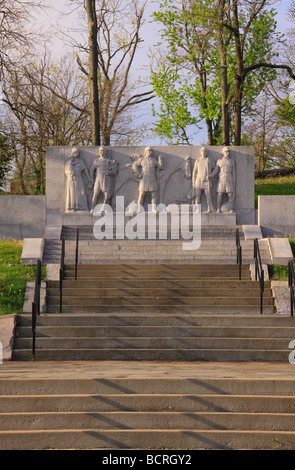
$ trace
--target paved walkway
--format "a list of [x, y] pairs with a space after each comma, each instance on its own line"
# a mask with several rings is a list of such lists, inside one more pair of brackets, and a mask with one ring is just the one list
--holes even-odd
[[231, 363], [223, 362], [134, 362], [109, 361], [97, 362], [93, 361], [67, 362], [7, 362], [0, 364], [0, 379], [56, 379], [60, 378], [71, 379], [84, 378], [82, 379], [102, 378], [106, 377], [111, 378], [153, 378], [158, 377], [165, 378], [230, 378], [281, 379], [288, 379], [295, 380], [295, 366], [288, 363], [275, 363], [267, 362], [263, 363], [255, 362], [235, 362]]

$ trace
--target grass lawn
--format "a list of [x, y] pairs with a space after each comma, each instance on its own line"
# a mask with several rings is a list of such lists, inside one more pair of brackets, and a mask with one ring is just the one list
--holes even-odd
[[[269, 272], [271, 280], [276, 281], [274, 280], [284, 281], [288, 281], [288, 268], [287, 266], [275, 265], [271, 265], [273, 266], [269, 266]], [[289, 239], [293, 254], [293, 255], [295, 259], [295, 238], [290, 238], [292, 239]]]
[[[295, 195], [295, 176], [293, 175], [291, 176], [275, 177], [271, 178], [259, 179], [255, 179], [255, 208], [259, 207], [258, 206], [258, 195]], [[274, 265], [269, 268], [270, 272], [270, 276], [272, 280], [281, 280], [288, 281], [288, 269], [286, 266]], [[290, 242], [293, 253], [295, 259], [295, 238], [291, 238]]]
[[[0, 314], [21, 313], [23, 304], [26, 284], [27, 281], [35, 280], [36, 266], [21, 265], [21, 254], [23, 245], [23, 241], [10, 240], [0, 241]], [[45, 278], [46, 274], [46, 268], [42, 268], [42, 278]]]
[[292, 176], [288, 176], [272, 178], [259, 179], [255, 179], [255, 208], [258, 208], [258, 195], [295, 195], [295, 175]]

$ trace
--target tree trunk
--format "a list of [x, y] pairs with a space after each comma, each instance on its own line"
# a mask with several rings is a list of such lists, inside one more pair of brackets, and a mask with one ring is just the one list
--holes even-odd
[[237, 65], [237, 71], [235, 83], [234, 100], [234, 146], [241, 146], [242, 118], [242, 101], [243, 97], [244, 71], [244, 66], [243, 49], [240, 34], [240, 29], [238, 11], [237, 0], [235, 0], [232, 7], [233, 17], [233, 21], [235, 44], [236, 55]]
[[226, 145], [226, 146], [230, 144], [230, 136], [229, 115], [228, 96], [227, 63], [226, 52], [226, 48], [224, 38], [224, 28], [223, 24], [224, 18], [224, 0], [220, 0], [219, 4], [218, 13], [218, 18], [219, 22], [217, 30], [219, 55], [220, 55], [221, 85], [221, 95], [222, 117], [222, 145]]
[[92, 145], [96, 146], [100, 146], [100, 126], [99, 103], [98, 80], [98, 64], [97, 25], [97, 19], [95, 5], [95, 0], [86, 0], [85, 5], [87, 16], [89, 36], [89, 72], [90, 92], [91, 110], [92, 132]]

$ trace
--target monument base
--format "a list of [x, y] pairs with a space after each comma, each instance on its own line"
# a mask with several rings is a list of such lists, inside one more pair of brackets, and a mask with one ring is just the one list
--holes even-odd
[[[137, 213], [115, 212], [99, 215], [93, 215], [89, 212], [81, 211], [65, 213], [63, 220], [63, 227], [68, 228], [86, 228], [88, 232], [94, 227], [95, 223], [101, 220], [101, 225], [107, 224], [111, 221], [112, 226], [114, 230], [122, 230], [126, 228], [126, 224], [133, 221], [136, 227], [136, 222], [145, 225], [147, 232], [154, 227], [157, 234], [166, 229], [169, 235], [172, 231], [171, 227], [180, 227], [187, 226], [189, 230], [197, 230], [197, 226], [206, 227], [233, 227], [237, 225], [237, 217], [236, 213], [219, 213], [215, 212], [209, 213], [204, 212], [194, 215], [191, 210], [188, 215], [187, 212], [185, 221], [181, 221], [181, 213], [171, 213], [167, 212], [155, 213], [146, 211], [138, 215]], [[47, 226], [44, 234], [44, 238], [49, 239], [60, 239], [62, 231], [62, 227], [53, 227]]]
[[219, 226], [232, 226], [236, 225], [236, 213], [219, 213], [214, 212], [210, 213], [202, 213], [201, 216], [201, 221], [202, 225]]
[[[201, 224], [203, 225], [222, 226], [220, 225], [232, 226], [236, 225], [237, 219], [236, 213], [221, 213], [213, 212], [209, 213], [205, 212], [201, 212]], [[92, 226], [101, 216], [97, 215], [93, 215], [84, 211], [78, 212], [65, 213], [63, 226]], [[113, 220], [115, 224], [117, 220], [122, 220], [123, 216], [125, 221], [129, 221], [131, 218], [136, 216], [136, 214], [128, 213], [121, 213], [113, 212]], [[154, 214], [154, 213], [146, 211], [145, 214], [146, 218], [153, 216], [158, 219], [163, 213]], [[173, 215], [168, 212], [167, 211], [167, 220], [168, 222]], [[190, 212], [190, 219], [194, 215]]]

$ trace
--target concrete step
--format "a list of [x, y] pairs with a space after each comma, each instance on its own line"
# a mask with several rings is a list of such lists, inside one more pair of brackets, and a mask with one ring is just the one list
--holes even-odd
[[102, 433], [94, 429], [83, 430], [43, 431], [22, 431], [0, 432], [1, 447], [5, 450], [26, 449], [44, 450], [49, 449], [131, 449], [159, 449], [159, 443], [163, 443], [165, 449], [181, 450], [185, 449], [214, 450], [272, 450], [276, 449], [293, 450], [295, 441], [295, 433], [286, 431], [228, 431], [213, 430], [207, 431], [147, 430], [106, 430]]
[[208, 431], [213, 428], [217, 430], [236, 430], [255, 431], [259, 428], [264, 431], [294, 431], [294, 425], [295, 413], [260, 413], [226, 412], [178, 412], [147, 411], [142, 413], [133, 411], [87, 412], [82, 411], [76, 412], [33, 412], [4, 413], [0, 414], [0, 431], [20, 431], [27, 429], [39, 431], [49, 430], [86, 430], [90, 429], [103, 430], [112, 430], [115, 423], [116, 429], [129, 430], [158, 430], [160, 425], [164, 430], [197, 430]]
[[[192, 288], [184, 287], [177, 288], [170, 287], [164, 288], [148, 287], [150, 288], [140, 287], [135, 288], [131, 287], [122, 287], [124, 288], [113, 287], [89, 288], [76, 286], [71, 288], [65, 287], [63, 289], [63, 294], [66, 298], [67, 296], [76, 297], [101, 297], [99, 298], [109, 297], [113, 298], [118, 297], [123, 298], [127, 296], [132, 297], [136, 296], [139, 300], [142, 297], [165, 297], [169, 296], [184, 297], [205, 297], [209, 298], [218, 297], [229, 297], [233, 298], [252, 297], [260, 298], [260, 290], [257, 286], [255, 289], [250, 287], [248, 289], [238, 288], [231, 289], [227, 285], [227, 288], [204, 288], [200, 291], [196, 287]], [[50, 299], [55, 297], [59, 297], [59, 288], [47, 288], [47, 298]], [[267, 289], [264, 294], [264, 298], [271, 297], [271, 290]]]
[[[190, 289], [194, 288], [196, 292], [202, 289], [208, 290], [212, 292], [214, 290], [219, 291], [224, 289], [228, 289], [229, 284], [229, 280], [212, 279], [200, 280], [179, 278], [156, 279], [152, 278], [132, 279], [113, 278], [101, 277], [94, 278], [78, 277], [76, 281], [73, 276], [67, 278], [63, 280], [63, 288], [65, 292], [68, 290], [79, 289], [83, 290], [88, 289], [104, 289], [111, 285], [112, 290], [131, 288], [135, 290], [160, 288], [175, 289]], [[254, 282], [247, 279], [247, 280], [238, 281], [236, 276], [235, 278], [229, 278], [232, 291], [248, 290], [255, 292], [260, 289], [259, 282]], [[50, 293], [58, 289], [59, 291], [59, 281], [53, 281], [49, 280], [47, 283], [47, 292]], [[265, 281], [265, 286], [266, 292], [271, 286], [270, 281]]]
[[[94, 277], [106, 278], [129, 279], [133, 280], [142, 279], [156, 279], [163, 280], [174, 279], [193, 280], [197, 282], [205, 277], [214, 280], [217, 278], [226, 280], [228, 278], [234, 278], [239, 281], [239, 267], [234, 264], [230, 269], [227, 265], [227, 269], [221, 269], [215, 266], [204, 269], [202, 264], [202, 269], [198, 270], [192, 269], [187, 264], [185, 270], [181, 269], [172, 271], [164, 270], [157, 271], [148, 268], [145, 272], [143, 269], [137, 271], [129, 272], [125, 270], [116, 270], [113, 264], [111, 265], [109, 271], [98, 265], [91, 266], [82, 264], [77, 266], [77, 274], [81, 277], [93, 278]], [[64, 271], [65, 277], [69, 276], [73, 277], [75, 273], [75, 268], [69, 268], [66, 264]], [[250, 280], [250, 272], [247, 264], [247, 269], [241, 269], [241, 273], [245, 279], [245, 277]]]
[[[286, 339], [290, 342], [291, 336], [295, 336], [295, 327], [279, 327], [277, 332], [275, 326], [271, 327], [257, 326], [250, 327], [238, 326], [193, 326], [187, 327], [159, 325], [159, 326], [93, 326], [73, 326], [69, 325], [65, 326], [38, 326], [37, 333], [37, 338], [41, 339], [56, 338], [70, 338], [83, 340], [97, 338], [101, 341], [108, 338], [121, 338], [121, 346], [125, 340], [138, 342], [142, 339], [147, 343], [152, 344], [152, 339], [158, 338], [168, 340], [168, 338], [182, 338], [182, 342], [186, 341], [186, 337], [191, 342], [195, 341], [195, 343], [203, 338], [215, 338], [216, 340], [222, 338], [235, 338], [241, 345], [240, 338], [255, 339], [253, 338], [277, 339], [282, 338], [286, 344]], [[32, 338], [30, 327], [19, 327], [18, 331], [18, 335], [15, 339], [16, 343], [20, 343], [22, 338]]]
[[[169, 297], [169, 293], [166, 293], [166, 295], [160, 296], [127, 295], [116, 297], [109, 296], [101, 297], [97, 295], [92, 297], [72, 296], [74, 295], [68, 296], [64, 294], [62, 298], [63, 306], [69, 306], [82, 307], [102, 306], [106, 305], [111, 306], [118, 306], [134, 308], [141, 305], [148, 306], [184, 306], [200, 306], [198, 307], [208, 306], [217, 308], [221, 306], [237, 306], [242, 305], [255, 306], [260, 305], [260, 299], [259, 295], [255, 296], [251, 295], [244, 295], [239, 297], [211, 296], [192, 296], [174, 295], [173, 297]], [[50, 296], [47, 300], [49, 306], [59, 305], [59, 296]], [[273, 306], [273, 297], [265, 295], [263, 301], [265, 306]]]
[[[7, 377], [0, 379], [0, 450], [93, 449], [132, 449], [199, 450], [203, 449], [254, 450], [293, 449], [295, 444], [294, 418], [295, 413], [294, 378], [266, 377], [198, 377], [190, 374], [174, 377], [161, 374], [152, 378], [141, 373], [139, 377], [126, 372], [126, 377], [119, 377], [111, 373], [99, 378], [99, 372], [91, 378], [65, 377], [44, 372], [26, 377], [26, 372], [16, 378]], [[125, 368], [127, 364], [121, 363], [121, 369]]]
[[[47, 411], [40, 407], [41, 401], [33, 403], [36, 396], [46, 400], [50, 397], [85, 395], [120, 395], [125, 394], [138, 396], [143, 395], [176, 395], [199, 396], [217, 394], [226, 401], [226, 406], [232, 406], [230, 395], [248, 397], [250, 403], [255, 403], [254, 396], [266, 396], [273, 401], [276, 396], [290, 396], [290, 404], [294, 402], [294, 377], [287, 375], [281, 376], [277, 373], [273, 375], [272, 368], [266, 367], [266, 374], [257, 373], [255, 367], [252, 375], [243, 374], [244, 367], [242, 367], [237, 378], [234, 372], [231, 377], [224, 377], [224, 370], [220, 364], [221, 375], [213, 372], [215, 368], [214, 363], [206, 374], [201, 366], [202, 378], [196, 379], [195, 369], [196, 365], [190, 368], [183, 369], [183, 364], [168, 369], [171, 373], [167, 373], [166, 366], [145, 364], [136, 369], [136, 364], [123, 363], [110, 368], [111, 363], [102, 367], [103, 373], [97, 368], [95, 362], [88, 365], [82, 364], [87, 373], [78, 375], [79, 364], [73, 367], [69, 364], [59, 365], [56, 370], [49, 364], [38, 369], [36, 364], [30, 367], [17, 377], [13, 374], [0, 378], [0, 412], [8, 412], [9, 408], [4, 407], [7, 403], [2, 396], [9, 396], [10, 400], [17, 405], [15, 412], [22, 412]], [[254, 411], [269, 412], [271, 408], [261, 409], [262, 400], [259, 406], [241, 409], [231, 408], [227, 411]], [[285, 408], [281, 406], [272, 408], [273, 412], [295, 411], [295, 408]], [[62, 405], [50, 411], [71, 411]], [[22, 401], [23, 397], [29, 401], [31, 408]], [[59, 371], [68, 369], [68, 374], [62, 375]], [[191, 411], [193, 411], [195, 403], [191, 402]], [[149, 411], [156, 410], [152, 407]], [[122, 369], [126, 372], [122, 375]], [[115, 407], [113, 411], [119, 411]], [[208, 370], [208, 365], [204, 368]]]
[[[260, 337], [245, 337], [243, 336], [233, 337], [233, 333], [223, 337], [217, 336], [212, 337], [205, 335], [205, 337], [195, 336], [192, 331], [192, 336], [180, 334], [179, 336], [172, 336], [167, 331], [167, 337], [163, 337], [157, 334], [150, 338], [149, 331], [146, 337], [141, 335], [137, 336], [119, 335], [119, 337], [113, 337], [109, 334], [101, 336], [91, 337], [88, 336], [84, 337], [71, 335], [67, 337], [67, 331], [60, 337], [44, 338], [41, 331], [39, 332], [36, 341], [36, 345], [38, 352], [43, 349], [51, 350], [55, 349], [60, 350], [66, 349], [79, 350], [92, 350], [96, 349], [109, 350], [113, 349], [122, 350], [128, 349], [145, 350], [174, 350], [181, 351], [186, 350], [203, 349], [220, 350], [225, 349], [240, 350], [244, 349], [265, 350], [288, 350], [288, 346], [290, 341], [290, 337], [280, 338], [265, 337], [262, 331]], [[15, 349], [31, 349], [32, 343], [31, 338], [15, 338]], [[102, 335], [105, 331], [101, 331]]]
[[[185, 315], [190, 314], [206, 314], [210, 315], [219, 314], [260, 314], [260, 306], [256, 305], [250, 305], [246, 304], [242, 305], [224, 305], [212, 306], [182, 305], [133, 305], [117, 306], [119, 305], [107, 305], [99, 305], [81, 306], [69, 305], [63, 306], [62, 312], [67, 314], [71, 313], [80, 314], [110, 314], [114, 315], [147, 314], [181, 314]], [[46, 309], [47, 313], [59, 313], [59, 305], [55, 305], [48, 305]], [[275, 312], [274, 305], [264, 306], [263, 311], [264, 314], [271, 314]]]
[[[277, 336], [286, 337], [295, 326], [295, 317], [279, 314], [249, 315], [251, 314], [241, 315], [228, 314], [226, 315], [218, 314], [214, 315], [204, 314], [196, 315], [164, 314], [152, 315], [154, 314], [141, 315], [135, 314], [123, 315], [73, 314], [51, 314], [43, 314], [38, 317], [38, 327], [63, 327], [71, 325], [73, 327], [86, 326], [91, 327], [112, 326], [119, 327], [124, 326], [137, 327], [135, 326], [150, 327], [156, 326], [167, 327], [198, 327], [199, 335], [202, 336], [202, 331], [206, 331], [207, 327], [211, 331], [210, 335], [215, 335], [222, 334], [222, 327], [234, 329], [237, 335], [245, 329], [247, 330], [246, 336], [253, 335], [261, 329], [266, 332], [270, 328], [270, 334], [273, 334], [273, 328], [277, 332]], [[20, 332], [22, 327], [28, 327], [27, 331], [31, 332], [31, 322], [32, 318], [30, 314], [20, 314], [16, 316], [16, 321]]]
[[[288, 349], [279, 350], [267, 349], [204, 349], [166, 349], [117, 349], [39, 349], [36, 353], [36, 357], [38, 361], [165, 361], [180, 361], [189, 362], [193, 361], [250, 362], [286, 362], [290, 353]], [[13, 355], [15, 361], [30, 361], [32, 358], [32, 352], [27, 349], [15, 349]]]

